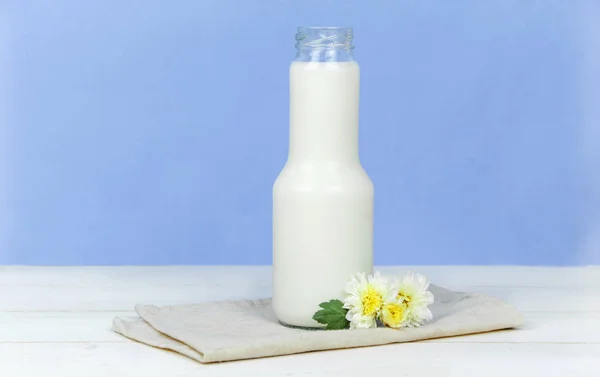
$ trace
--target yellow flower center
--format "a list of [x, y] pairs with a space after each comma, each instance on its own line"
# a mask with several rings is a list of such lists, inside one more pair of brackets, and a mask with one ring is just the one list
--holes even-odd
[[402, 304], [407, 307], [409, 306], [411, 301], [411, 297], [405, 293], [401, 292], [399, 292], [397, 296], [397, 298], [398, 300], [403, 299], [403, 300]]
[[362, 297], [362, 302], [363, 312], [362, 314], [366, 316], [372, 316], [376, 314], [380, 309], [383, 303], [383, 299], [381, 294], [377, 292], [373, 287], [369, 287], [366, 292]]
[[389, 325], [393, 327], [397, 326], [401, 322], [404, 317], [404, 315], [406, 308], [404, 305], [394, 304], [386, 304], [384, 307], [384, 322]]

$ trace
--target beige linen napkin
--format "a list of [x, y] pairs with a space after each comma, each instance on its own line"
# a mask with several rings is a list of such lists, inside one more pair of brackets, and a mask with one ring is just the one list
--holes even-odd
[[136, 305], [135, 309], [140, 318], [131, 319], [114, 318], [113, 330], [127, 337], [148, 345], [171, 350], [205, 363], [255, 358], [299, 353], [311, 351], [357, 347], [387, 344], [484, 332], [515, 327], [524, 321], [517, 309], [496, 298], [480, 294], [454, 292], [431, 284], [430, 289], [436, 299], [432, 306], [433, 320], [419, 328], [393, 329], [383, 328], [356, 330], [313, 331], [288, 328], [279, 324], [273, 313], [270, 299], [213, 302], [197, 304], [158, 307], [151, 305]]

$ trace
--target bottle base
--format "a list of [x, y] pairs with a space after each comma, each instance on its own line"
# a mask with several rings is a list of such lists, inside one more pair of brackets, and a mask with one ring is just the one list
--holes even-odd
[[322, 331], [326, 329], [323, 327], [308, 327], [291, 325], [279, 320], [278, 319], [278, 323], [285, 327], [295, 329], [313, 331]]

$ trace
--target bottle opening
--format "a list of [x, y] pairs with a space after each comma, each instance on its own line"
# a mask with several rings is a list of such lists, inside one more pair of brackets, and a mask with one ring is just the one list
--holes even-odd
[[297, 43], [295, 47], [299, 50], [304, 49], [325, 49], [340, 48], [349, 50], [353, 49], [352, 41], [353, 37], [353, 32], [352, 28], [346, 27], [299, 27], [297, 31], [296, 38]]

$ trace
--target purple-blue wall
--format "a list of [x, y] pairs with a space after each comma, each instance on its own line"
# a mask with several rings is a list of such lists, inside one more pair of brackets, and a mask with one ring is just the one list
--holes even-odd
[[0, 5], [0, 264], [267, 264], [271, 262], [271, 185], [286, 159], [288, 122], [287, 74], [294, 51], [295, 26], [308, 25], [354, 26], [356, 53], [362, 72], [361, 111], [361, 158], [376, 187], [375, 247], [377, 264], [520, 264], [563, 265], [600, 263], [600, 23], [600, 2], [536, 0], [403, 1], [149, 0], [70, 0], [34, 1], [4, 0]]

